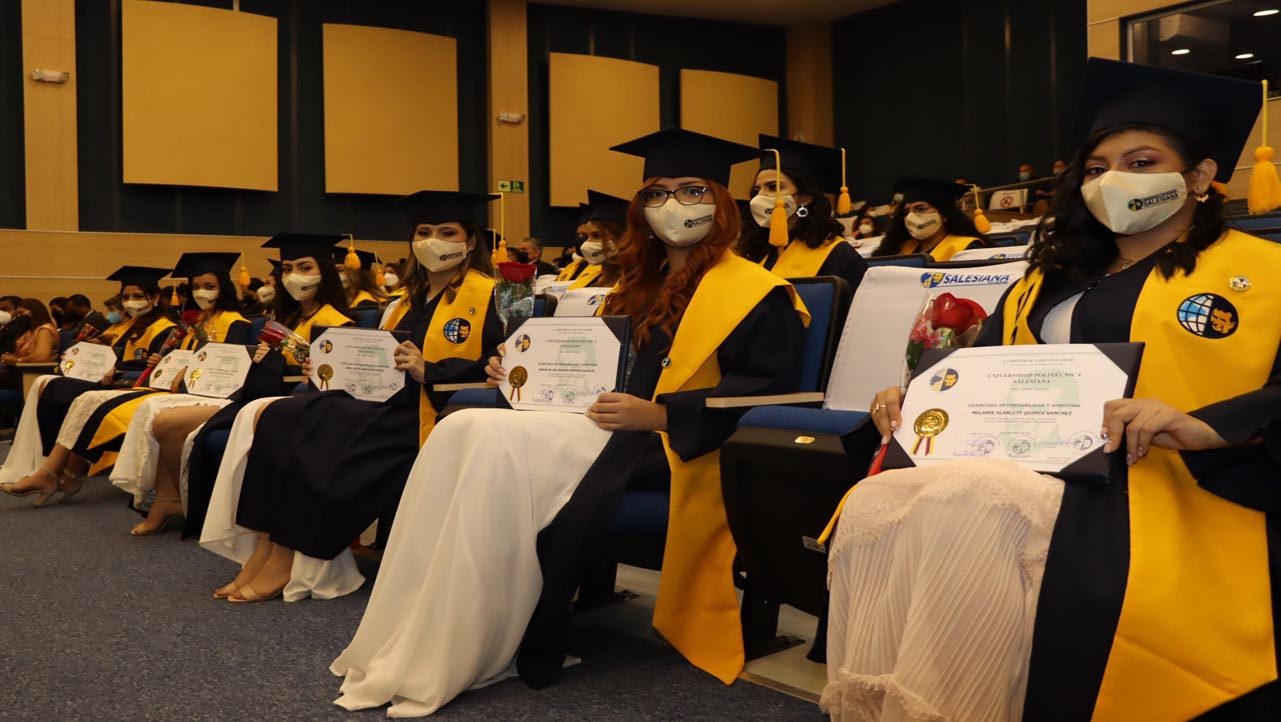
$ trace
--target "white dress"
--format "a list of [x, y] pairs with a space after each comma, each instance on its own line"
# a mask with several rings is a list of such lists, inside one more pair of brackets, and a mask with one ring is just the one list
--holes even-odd
[[[452, 414], [434, 428], [411, 470], [371, 598], [353, 641], [331, 666], [333, 674], [346, 677], [336, 704], [351, 711], [390, 704], [389, 718], [428, 716], [462, 692], [507, 673], [541, 594], [542, 578], [536, 548], [537, 533], [551, 523], [603, 449], [611, 434], [580, 414], [472, 408]], [[555, 459], [555, 463], [535, 463], [539, 459]]]
[[37, 409], [40, 395], [48, 382], [62, 377], [58, 375], [40, 375], [30, 387], [20, 417], [14, 438], [4, 464], [0, 469], [0, 483], [15, 483], [41, 467], [47, 459], [42, 450], [42, 439], [37, 416]]
[[974, 460], [883, 473], [857, 483], [846, 502], [829, 553], [828, 679], [821, 705], [834, 721], [1018, 722], [1022, 715], [1035, 612], [1051, 536], [1062, 498], [1064, 483], [1004, 461]]
[[[216, 478], [200, 539], [202, 547], [242, 565], [249, 559], [256, 545], [258, 532], [235, 524], [238, 503], [249, 453], [253, 443], [256, 417], [262, 407], [282, 397], [268, 397], [249, 402], [238, 413], [233, 423], [227, 445]], [[353, 592], [365, 582], [349, 547], [332, 560], [321, 560], [295, 552], [290, 579], [283, 592], [284, 601], [291, 602], [306, 598], [331, 599]], [[190, 436], [184, 454], [189, 452]]]
[[[231, 403], [229, 399], [204, 397], [190, 394], [162, 393], [146, 398], [133, 415], [110, 476], [111, 484], [134, 496], [135, 504], [141, 504], [150, 492], [154, 489], [160, 448], [153, 431], [155, 419], [161, 413], [170, 409], [197, 406], [221, 408]], [[181, 484], [184, 512], [186, 508], [185, 484]], [[186, 456], [184, 452], [182, 464], [185, 478]]]
[[131, 388], [127, 389], [109, 389], [88, 391], [75, 398], [72, 402], [62, 423], [55, 443], [67, 449], [72, 449], [93, 414], [104, 404], [115, 398], [145, 390]]

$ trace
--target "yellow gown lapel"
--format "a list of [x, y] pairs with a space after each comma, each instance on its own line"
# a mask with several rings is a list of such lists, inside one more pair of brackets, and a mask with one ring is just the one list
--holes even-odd
[[[450, 357], [480, 359], [486, 351], [483, 347], [483, 331], [495, 284], [495, 280], [475, 271], [469, 271], [452, 302], [442, 298], [436, 307], [424, 338], [419, 343], [425, 362], [434, 363]], [[432, 406], [426, 390], [423, 386], [420, 391], [419, 437], [420, 445], [424, 443], [434, 426], [439, 411]], [[399, 309], [393, 314], [397, 324], [407, 311]], [[396, 327], [389, 317], [388, 329]]]

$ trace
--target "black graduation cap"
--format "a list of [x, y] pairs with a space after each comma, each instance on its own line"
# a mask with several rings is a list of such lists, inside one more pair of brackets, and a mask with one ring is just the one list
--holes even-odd
[[227, 252], [200, 252], [198, 253], [185, 253], [181, 256], [172, 272], [172, 276], [176, 278], [190, 278], [209, 273], [230, 273], [240, 254]]
[[728, 186], [733, 164], [758, 158], [760, 151], [756, 148], [683, 129], [669, 128], [614, 146], [610, 150], [645, 158], [643, 179], [655, 177], [695, 177], [717, 182], [724, 186]]
[[422, 223], [433, 224], [449, 222], [467, 223], [474, 226], [482, 227], [487, 223], [488, 215], [487, 204], [498, 198], [499, 194], [446, 191], [423, 190], [397, 199], [390, 202], [404, 213], [407, 221], [414, 224]]
[[478, 232], [479, 237], [486, 243], [491, 251], [498, 247], [498, 243], [503, 240], [503, 236], [497, 231], [491, 228], [483, 228]]
[[579, 226], [589, 221], [588, 214], [591, 208], [589, 204], [579, 202], [579, 209], [580, 213], [577, 222]]
[[279, 248], [280, 256], [282, 261], [294, 260], [299, 258], [310, 257], [319, 260], [330, 256], [332, 247], [345, 241], [345, 237], [338, 234], [279, 233], [263, 244], [263, 248]]
[[1258, 83], [1230, 78], [1095, 58], [1089, 58], [1077, 130], [1082, 138], [1096, 132], [1133, 124], [1150, 125], [1168, 129], [1207, 150], [1218, 165], [1217, 181], [1225, 182], [1230, 179], [1261, 108], [1262, 96]]
[[272, 272], [278, 274], [280, 273], [282, 267], [282, 263], [278, 260], [274, 259], [268, 259], [272, 269]]
[[[835, 193], [841, 188], [842, 166], [841, 152], [839, 149], [760, 134], [759, 139], [760, 150], [775, 149], [779, 151], [784, 170], [791, 171], [818, 186], [821, 191]], [[776, 162], [774, 153], [766, 151], [760, 154], [762, 170], [775, 168]]]
[[957, 200], [967, 192], [970, 191], [970, 187], [949, 181], [943, 181], [924, 178], [908, 177], [899, 179], [895, 184], [892, 193], [903, 193], [903, 203], [907, 204], [919, 201], [924, 201], [939, 209], [955, 205]]
[[[377, 261], [377, 257], [375, 253], [358, 249], [354, 249], [361, 262], [361, 267], [365, 269], [371, 269]], [[333, 247], [333, 260], [339, 265], [344, 264], [349, 250], [347, 245]]]
[[588, 189], [588, 203], [579, 207], [584, 209], [579, 223], [598, 220], [615, 222], [623, 225], [627, 224], [627, 214], [630, 207], [630, 201], [594, 190]]
[[107, 277], [106, 280], [121, 282], [122, 286], [135, 285], [143, 288], [158, 286], [161, 279], [170, 275], [172, 269], [150, 267], [132, 266], [127, 265], [120, 268]]

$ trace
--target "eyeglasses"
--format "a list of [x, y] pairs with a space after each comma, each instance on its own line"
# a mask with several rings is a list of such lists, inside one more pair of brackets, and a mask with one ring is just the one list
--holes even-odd
[[641, 192], [641, 196], [644, 206], [653, 208], [663, 206], [669, 197], [673, 197], [682, 205], [690, 206], [699, 204], [709, 189], [707, 186], [686, 186], [672, 190], [667, 190], [655, 187], [646, 189]]

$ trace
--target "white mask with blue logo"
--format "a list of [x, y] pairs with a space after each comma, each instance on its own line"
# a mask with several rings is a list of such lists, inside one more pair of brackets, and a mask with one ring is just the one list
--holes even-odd
[[1099, 222], [1117, 234], [1128, 235], [1150, 230], [1176, 214], [1183, 206], [1188, 195], [1188, 189], [1183, 175], [1178, 172], [1152, 173], [1139, 173], [1109, 170], [1083, 184], [1081, 191], [1086, 206]]

